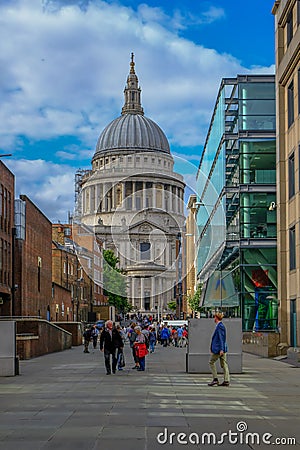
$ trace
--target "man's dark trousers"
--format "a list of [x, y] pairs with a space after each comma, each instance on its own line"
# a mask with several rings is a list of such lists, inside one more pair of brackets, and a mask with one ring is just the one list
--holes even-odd
[[114, 349], [113, 351], [106, 349], [104, 349], [104, 351], [105, 365], [107, 373], [111, 373], [110, 356], [111, 354], [112, 356], [112, 368], [113, 374], [116, 370], [117, 364], [117, 359], [116, 355], [117, 349]]

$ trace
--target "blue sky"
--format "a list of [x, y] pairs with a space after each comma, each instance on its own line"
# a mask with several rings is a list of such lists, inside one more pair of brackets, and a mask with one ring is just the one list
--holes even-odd
[[100, 133], [109, 122], [120, 115], [123, 104], [123, 91], [128, 73], [131, 52], [135, 53], [136, 70], [142, 90], [142, 103], [146, 116], [158, 123], [168, 137], [172, 151], [180, 162], [176, 167], [186, 173], [187, 185], [193, 186], [196, 169], [209, 124], [221, 78], [244, 73], [274, 73], [274, 19], [271, 13], [273, 0], [254, 0], [250, 3], [237, 0], [198, 1], [192, 0], [153, 0], [140, 3], [134, 0], [113, 1], [89, 0], [7, 0], [0, 3], [0, 62], [1, 66], [0, 89], [1, 98], [0, 111], [0, 153], [12, 153], [13, 157], [3, 160], [16, 177], [16, 194], [26, 194], [51, 221], [67, 221], [68, 213], [74, 206], [74, 175], [78, 168], [91, 168], [90, 162]]

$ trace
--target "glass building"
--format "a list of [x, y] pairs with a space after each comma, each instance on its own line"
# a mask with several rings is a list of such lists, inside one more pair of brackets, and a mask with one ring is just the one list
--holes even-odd
[[235, 78], [224, 78], [221, 83], [197, 174], [197, 222], [198, 228], [197, 251], [197, 283], [203, 283], [202, 298], [202, 306], [208, 310], [221, 309], [229, 316], [242, 317], [243, 331], [276, 330], [278, 315], [277, 281], [276, 230], [276, 129], [275, 106], [275, 77], [271, 75], [240, 75]]

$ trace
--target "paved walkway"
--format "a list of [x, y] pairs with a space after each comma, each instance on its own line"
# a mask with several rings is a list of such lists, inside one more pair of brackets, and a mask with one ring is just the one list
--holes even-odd
[[[132, 358], [127, 345], [125, 370], [109, 377], [105, 373], [103, 355], [99, 350], [84, 355], [82, 347], [75, 347], [66, 351], [20, 362], [20, 376], [0, 378], [0, 450], [37, 450], [41, 449], [72, 450], [145, 450], [194, 448], [247, 449], [271, 448], [262, 442], [264, 432], [271, 434], [264, 438], [272, 443], [281, 438], [281, 444], [275, 448], [300, 448], [300, 369], [279, 361], [269, 360], [247, 354], [243, 356], [244, 374], [233, 375], [230, 387], [207, 387], [208, 375], [185, 373], [185, 349], [171, 347], [165, 348], [158, 346], [156, 352], [147, 357], [147, 368], [145, 372], [132, 371]], [[296, 437], [297, 445], [287, 445], [287, 438]], [[205, 432], [216, 433], [210, 435], [210, 445]], [[258, 433], [251, 437], [249, 433]], [[221, 433], [228, 433], [224, 438]]]

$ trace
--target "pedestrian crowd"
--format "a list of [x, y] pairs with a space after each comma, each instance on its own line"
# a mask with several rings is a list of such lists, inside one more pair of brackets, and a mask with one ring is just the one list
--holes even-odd
[[91, 341], [94, 351], [97, 347], [97, 343], [99, 340], [100, 350], [104, 355], [104, 361], [107, 375], [116, 373], [116, 370], [122, 371], [125, 366], [124, 346], [127, 341], [131, 349], [134, 365], [132, 368], [138, 371], [145, 371], [146, 361], [146, 356], [150, 353], [154, 353], [157, 344], [165, 347], [173, 345], [175, 347], [186, 347], [188, 342], [188, 332], [186, 326], [169, 326], [165, 323], [160, 323], [154, 322], [151, 316], [135, 322], [132, 322], [129, 327], [122, 327], [118, 324], [116, 325], [110, 320], [106, 321], [105, 326], [98, 329], [95, 324], [87, 328], [84, 332], [84, 353], [90, 353], [89, 348]]
[[[128, 328], [115, 325], [112, 320], [105, 321], [105, 327], [98, 329], [96, 324], [87, 328], [83, 334], [84, 340], [84, 353], [89, 353], [89, 346], [91, 342], [95, 351], [99, 339], [100, 350], [104, 355], [104, 362], [107, 375], [115, 374], [116, 370], [122, 371], [125, 366], [124, 346], [127, 341], [131, 349], [134, 365], [132, 368], [138, 371], [145, 371], [146, 365], [146, 356], [150, 353], [154, 353], [157, 343], [163, 347], [167, 347], [171, 345], [182, 348], [187, 346], [188, 342], [188, 331], [187, 326], [171, 326], [166, 323], [157, 323], [147, 317], [141, 322], [132, 322]], [[229, 386], [230, 382], [230, 377], [227, 359], [227, 355], [228, 349], [226, 337], [226, 328], [222, 322], [223, 316], [223, 312], [216, 312], [214, 316], [214, 321], [216, 325], [214, 332], [211, 339], [209, 366], [213, 377], [212, 381], [207, 385], [212, 386]], [[224, 381], [220, 383], [218, 377], [216, 366], [218, 359], [224, 374]]]

